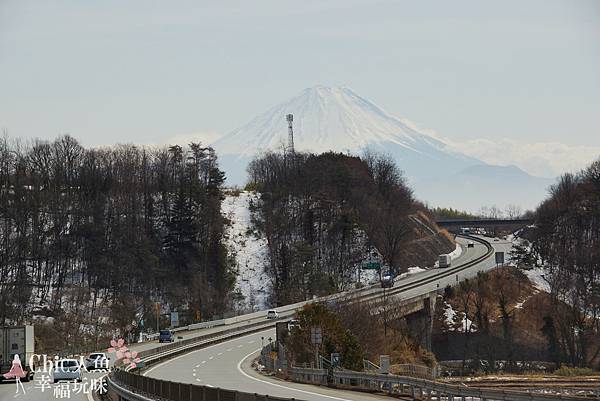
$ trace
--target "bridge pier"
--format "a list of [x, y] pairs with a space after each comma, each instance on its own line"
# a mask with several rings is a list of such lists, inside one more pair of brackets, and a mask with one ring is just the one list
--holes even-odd
[[412, 337], [416, 341], [423, 347], [430, 351], [432, 348], [432, 344], [431, 344], [435, 310], [436, 298], [436, 293], [431, 293], [429, 297], [423, 300], [423, 309], [410, 314], [405, 317], [406, 322]]

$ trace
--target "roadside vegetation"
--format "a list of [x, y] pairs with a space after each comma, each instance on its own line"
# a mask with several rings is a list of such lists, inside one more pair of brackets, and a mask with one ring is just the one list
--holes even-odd
[[297, 315], [298, 322], [291, 330], [286, 345], [289, 359], [296, 364], [310, 364], [315, 362], [315, 346], [311, 342], [311, 327], [321, 327], [324, 342], [319, 348], [320, 355], [329, 360], [332, 353], [339, 353], [341, 358], [341, 367], [357, 371], [363, 371], [363, 359], [379, 365], [379, 355], [390, 355], [391, 371], [395, 372], [397, 364], [414, 364], [432, 367], [436, 364], [435, 356], [419, 344], [419, 333], [414, 333], [405, 321], [387, 321], [384, 315], [371, 316], [367, 305], [357, 304], [332, 305], [328, 306], [324, 304], [308, 304]]
[[[248, 168], [249, 180], [247, 188], [260, 192], [261, 198], [254, 211], [256, 228], [268, 239], [268, 258], [265, 269], [273, 283], [273, 304], [280, 305], [308, 299], [315, 295], [323, 295], [348, 289], [357, 281], [357, 273], [363, 261], [375, 254], [381, 261], [382, 269], [399, 272], [415, 265], [433, 265], [436, 255], [454, 250], [453, 240], [437, 230], [425, 208], [416, 202], [398, 166], [389, 157], [368, 153], [359, 158], [338, 153], [310, 154], [306, 153], [267, 153], [251, 162]], [[416, 242], [427, 237], [431, 242]]]
[[[437, 308], [436, 340], [434, 350], [441, 360], [462, 361], [456, 368], [463, 373], [518, 372], [530, 370], [543, 370], [561, 375], [589, 374], [600, 369], [600, 159], [578, 174], [564, 174], [550, 190], [549, 196], [534, 213], [535, 224], [519, 232], [512, 258], [515, 267], [506, 267], [478, 276], [446, 291], [444, 300]], [[537, 277], [532, 284], [526, 276]]]

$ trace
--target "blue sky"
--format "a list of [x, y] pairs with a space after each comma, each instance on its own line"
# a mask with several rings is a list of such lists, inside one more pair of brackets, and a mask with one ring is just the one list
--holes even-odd
[[[457, 147], [480, 157], [495, 157], [505, 149], [507, 162], [526, 163], [523, 148], [559, 156], [561, 163], [550, 168], [568, 169], [600, 152], [600, 2], [594, 1], [381, 1], [146, 1], [2, 0], [0, 4], [0, 125], [14, 138], [52, 138], [62, 133], [70, 133], [86, 145], [106, 145], [119, 142], [156, 143], [193, 136], [209, 138], [229, 132], [271, 106], [316, 84], [348, 86], [388, 110], [457, 143]], [[546, 167], [524, 167], [541, 176]]]

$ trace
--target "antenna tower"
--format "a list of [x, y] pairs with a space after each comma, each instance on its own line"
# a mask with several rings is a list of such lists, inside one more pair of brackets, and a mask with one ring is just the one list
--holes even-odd
[[295, 152], [294, 148], [293, 129], [293, 114], [289, 114], [285, 116], [288, 123], [288, 148], [289, 152], [293, 154]]

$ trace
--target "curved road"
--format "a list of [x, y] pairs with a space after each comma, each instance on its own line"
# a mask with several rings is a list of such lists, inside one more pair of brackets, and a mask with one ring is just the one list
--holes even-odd
[[[257, 374], [250, 366], [251, 361], [257, 356], [261, 347], [261, 337], [275, 337], [274, 329], [242, 337], [196, 351], [168, 360], [145, 371], [146, 376], [179, 382], [190, 383], [281, 397], [294, 398], [310, 401], [315, 400], [373, 400], [390, 399], [384, 396], [337, 390], [324, 387], [286, 382]], [[441, 288], [466, 278], [476, 276], [478, 272], [492, 269], [496, 266], [493, 256], [455, 275], [405, 291], [401, 293], [408, 298]], [[454, 265], [463, 264], [483, 255], [487, 252], [486, 246], [477, 242], [473, 248], [466, 248], [467, 239], [459, 238], [459, 243], [464, 246], [462, 255], [454, 261]], [[422, 278], [434, 276], [444, 269], [434, 269], [416, 274], [398, 281], [396, 285], [409, 283]], [[512, 245], [506, 241], [491, 241], [495, 250], [508, 252]]]

